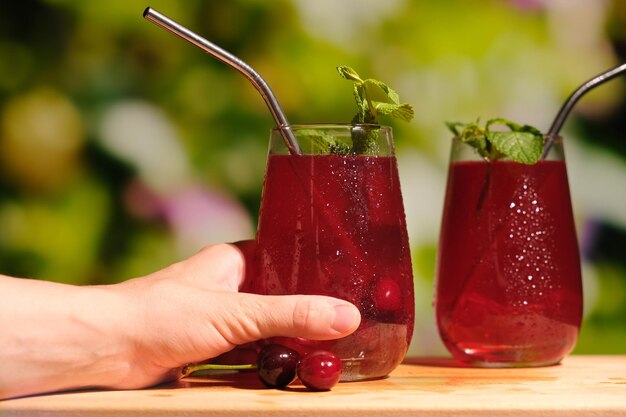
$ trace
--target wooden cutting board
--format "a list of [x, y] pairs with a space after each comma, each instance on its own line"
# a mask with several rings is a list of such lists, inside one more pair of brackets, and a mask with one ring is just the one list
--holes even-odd
[[101, 417], [132, 416], [287, 416], [291, 417], [308, 416], [479, 416], [490, 415], [502, 417], [513, 416], [626, 416], [626, 356], [570, 356], [561, 365], [538, 368], [506, 369], [483, 369], [459, 367], [450, 359], [409, 359], [385, 379], [365, 382], [341, 383], [329, 392], [309, 392], [300, 384], [283, 391], [263, 388], [254, 373], [224, 375], [219, 377], [190, 378], [170, 385], [135, 391], [90, 391], [72, 392], [0, 401], [0, 417], [26, 416], [31, 417], [42, 416]]

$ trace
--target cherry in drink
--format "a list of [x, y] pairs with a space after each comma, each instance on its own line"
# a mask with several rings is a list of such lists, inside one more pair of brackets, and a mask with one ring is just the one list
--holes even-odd
[[579, 254], [570, 199], [566, 168], [560, 141], [555, 142], [548, 158], [531, 165], [506, 160], [486, 161], [470, 156], [469, 146], [454, 139], [446, 193], [437, 265], [436, 314], [440, 334], [447, 348], [459, 360], [481, 366], [537, 366], [557, 363], [572, 350], [576, 343], [582, 315], [582, 290]]
[[[341, 381], [384, 377], [403, 360], [412, 336], [414, 316], [413, 282], [404, 211], [393, 144], [391, 129], [383, 126], [313, 125], [289, 127], [302, 148], [302, 155], [288, 154], [278, 131], [272, 132], [258, 225], [254, 276], [250, 290], [255, 293], [276, 295], [289, 294], [312, 294], [332, 296], [350, 301], [360, 309], [362, 318], [361, 325], [352, 335], [336, 341], [315, 341], [295, 338], [274, 340], [304, 354], [318, 350], [330, 351], [342, 360], [343, 371]], [[359, 146], [359, 153], [355, 153], [352, 140], [367, 140]]]

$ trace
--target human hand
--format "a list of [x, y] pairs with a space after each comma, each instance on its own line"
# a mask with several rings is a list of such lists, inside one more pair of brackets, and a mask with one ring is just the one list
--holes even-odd
[[265, 338], [276, 336], [302, 337], [312, 339], [334, 339], [348, 335], [358, 327], [360, 320], [358, 309], [350, 303], [330, 297], [297, 295], [289, 296], [263, 296], [238, 292], [244, 283], [246, 272], [246, 253], [253, 250], [253, 241], [209, 246], [194, 256], [148, 276], [119, 284], [117, 290], [136, 306], [137, 316], [142, 318], [136, 323], [132, 335], [135, 361], [127, 376], [113, 386], [117, 388], [133, 388], [145, 386], [179, 375], [179, 368], [189, 363], [204, 361], [229, 351], [239, 345]]
[[313, 339], [331, 339], [346, 336], [357, 328], [360, 322], [360, 315], [356, 307], [342, 300], [320, 296], [263, 296], [238, 292], [246, 273], [245, 252], [253, 242], [209, 246], [190, 258], [149, 275], [113, 285], [81, 287], [50, 282], [0, 276], [0, 382], [0, 399], [63, 390], [91, 387], [126, 389], [146, 387], [180, 376], [180, 368], [187, 364], [207, 360], [248, 342], [275, 336], [295, 336]]

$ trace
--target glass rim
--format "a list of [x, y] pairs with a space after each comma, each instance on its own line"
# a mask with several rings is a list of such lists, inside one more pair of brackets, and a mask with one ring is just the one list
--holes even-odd
[[[559, 135], [550, 135], [546, 133], [542, 135], [545, 140], [552, 138], [553, 141], [563, 142], [564, 139], [562, 135], [558, 134]], [[456, 140], [454, 139], [461, 141], [461, 143], [467, 143], [460, 140], [460, 136], [456, 135], [452, 135], [451, 140]]]
[[377, 124], [373, 123], [297, 123], [295, 124], [291, 124], [272, 127], [271, 130], [273, 132], [279, 132], [282, 130], [289, 130], [308, 129], [313, 128], [320, 129], [363, 128], [376, 128], [386, 130], [390, 130], [393, 128], [388, 125]]
[[[450, 160], [462, 161], [472, 161], [488, 163], [501, 162], [517, 162], [509, 158], [503, 156], [494, 160], [483, 157], [470, 143], [462, 141], [458, 135], [453, 135], [450, 141], [450, 152], [449, 156]], [[564, 150], [565, 146], [563, 137], [559, 135], [550, 135], [544, 134], [543, 153], [539, 161], [560, 160], [565, 160], [565, 155]], [[549, 147], [546, 154], [546, 147], [549, 142]]]

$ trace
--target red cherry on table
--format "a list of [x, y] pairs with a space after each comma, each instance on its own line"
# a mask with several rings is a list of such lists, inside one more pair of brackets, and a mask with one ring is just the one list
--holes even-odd
[[317, 351], [307, 355], [299, 361], [297, 368], [297, 376], [304, 385], [311, 390], [316, 391], [325, 391], [329, 390], [337, 384], [341, 376], [342, 368], [341, 360], [337, 356], [330, 352], [324, 351]]

